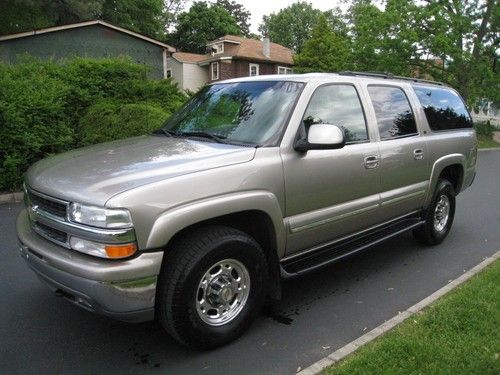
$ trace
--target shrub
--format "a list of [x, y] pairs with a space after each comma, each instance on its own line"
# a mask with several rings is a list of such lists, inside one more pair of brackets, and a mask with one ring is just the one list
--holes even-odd
[[69, 124], [69, 116], [66, 105], [66, 98], [69, 88], [67, 84], [53, 77], [50, 64], [41, 64], [37, 66], [10, 67], [0, 64], [0, 190], [19, 188], [21, 183], [22, 175], [29, 165], [43, 157], [69, 149], [74, 141], [73, 132]]
[[491, 125], [489, 121], [486, 121], [482, 122], [478, 122], [474, 124], [474, 128], [475, 128], [477, 134], [483, 136], [491, 138], [493, 134], [494, 131], [498, 130], [492, 125]]
[[159, 128], [163, 124], [170, 114], [155, 104], [147, 103], [124, 104], [118, 102], [102, 101], [91, 106], [87, 111], [80, 121], [81, 141], [83, 145], [87, 145], [150, 133], [154, 130]]
[[171, 80], [152, 80], [147, 77], [147, 68], [126, 58], [77, 58], [63, 61], [59, 63], [23, 56], [16, 65], [7, 65], [0, 62], [0, 191], [19, 189], [22, 183], [22, 176], [29, 165], [46, 156], [68, 150], [82, 145], [147, 133], [158, 126], [185, 101], [186, 97]]

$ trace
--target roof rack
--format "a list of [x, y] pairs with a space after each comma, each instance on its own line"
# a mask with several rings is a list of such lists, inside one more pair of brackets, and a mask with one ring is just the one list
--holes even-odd
[[424, 83], [437, 85], [441, 86], [445, 86], [445, 84], [441, 82], [429, 80], [399, 76], [397, 76], [387, 72], [383, 73], [379, 72], [366, 72], [348, 71], [338, 72], [339, 75], [350, 76], [358, 76], [374, 78], [392, 79], [409, 81], [417, 83]]

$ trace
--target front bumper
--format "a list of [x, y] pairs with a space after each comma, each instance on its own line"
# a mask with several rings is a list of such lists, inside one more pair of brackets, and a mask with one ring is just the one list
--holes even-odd
[[23, 209], [17, 220], [17, 233], [20, 244], [21, 254], [31, 269], [59, 295], [85, 309], [121, 320], [135, 322], [150, 320], [154, 318], [154, 311], [157, 277], [160, 272], [163, 252], [155, 252], [143, 253], [131, 259], [119, 260], [99, 259], [61, 247], [43, 238], [32, 230], [27, 211]]

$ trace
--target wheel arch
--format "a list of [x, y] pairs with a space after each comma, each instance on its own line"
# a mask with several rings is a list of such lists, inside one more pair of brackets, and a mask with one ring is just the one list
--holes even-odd
[[443, 177], [450, 181], [454, 188], [456, 195], [462, 190], [465, 172], [466, 158], [463, 154], [450, 154], [440, 158], [433, 164], [431, 175], [428, 194], [427, 194], [425, 202], [425, 209], [430, 204], [439, 179]]
[[253, 237], [261, 246], [265, 252], [268, 263], [270, 280], [269, 285], [269, 294], [272, 299], [279, 299], [281, 295], [281, 290], [279, 262], [285, 251], [285, 229], [281, 209], [275, 196], [268, 192], [247, 192], [243, 194], [233, 194], [188, 204], [166, 212], [155, 221], [147, 242], [147, 248], [162, 248], [169, 252], [169, 247], [176, 239], [186, 235], [200, 227], [216, 224], [228, 226], [242, 231]]

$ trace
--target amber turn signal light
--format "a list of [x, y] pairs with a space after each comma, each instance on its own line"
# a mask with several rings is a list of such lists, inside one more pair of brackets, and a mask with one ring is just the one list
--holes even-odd
[[135, 243], [127, 243], [129, 244], [117, 245], [106, 245], [105, 248], [106, 253], [109, 258], [122, 258], [130, 256], [136, 252], [137, 251], [137, 247]]

